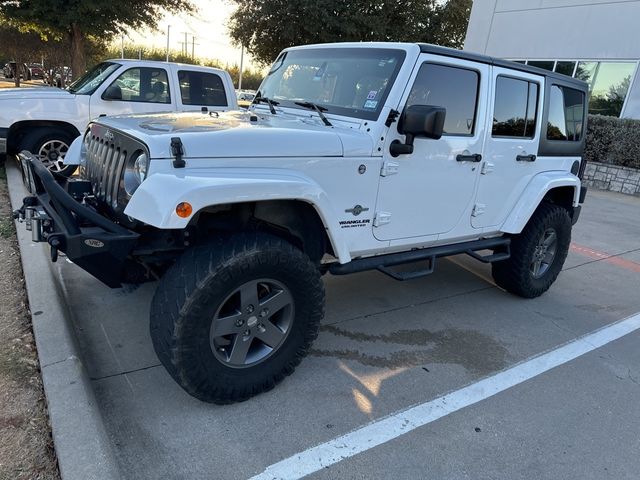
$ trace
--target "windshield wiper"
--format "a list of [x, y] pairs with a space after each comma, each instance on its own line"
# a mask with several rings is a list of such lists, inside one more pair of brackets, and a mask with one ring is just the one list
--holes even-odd
[[310, 109], [315, 110], [318, 114], [323, 123], [327, 126], [333, 126], [323, 113], [324, 111], [328, 111], [327, 107], [320, 106], [314, 103], [304, 101], [306, 102], [293, 102], [297, 105]]
[[263, 96], [256, 96], [253, 101], [253, 103], [266, 103], [269, 107], [271, 114], [276, 115], [276, 113], [275, 106], [279, 105], [279, 102], [275, 101]]

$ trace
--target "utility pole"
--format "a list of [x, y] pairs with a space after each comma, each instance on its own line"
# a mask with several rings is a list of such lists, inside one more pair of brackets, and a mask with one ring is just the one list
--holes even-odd
[[124, 59], [124, 34], [121, 34], [121, 59]]
[[243, 89], [242, 88], [243, 67], [244, 45], [242, 44], [241, 44], [241, 55], [239, 72], [238, 89], [239, 90]]
[[195, 41], [196, 37], [194, 35], [192, 38], [192, 44], [191, 57], [193, 61], [195, 58], [194, 52], [195, 50]]
[[184, 55], [187, 56], [188, 54], [188, 32], [181, 32], [184, 33], [184, 37], [183, 50], [182, 50]]
[[169, 55], [170, 37], [170, 31], [171, 25], [168, 25], [167, 28], [167, 38], [166, 57], [166, 61], [169, 62]]

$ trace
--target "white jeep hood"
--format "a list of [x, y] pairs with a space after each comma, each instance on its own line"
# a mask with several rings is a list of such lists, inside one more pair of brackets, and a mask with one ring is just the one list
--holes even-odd
[[274, 115], [237, 111], [214, 113], [178, 113], [113, 116], [99, 119], [98, 123], [125, 133], [144, 142], [150, 149], [151, 158], [172, 158], [170, 144], [172, 138], [179, 137], [183, 142], [184, 158], [313, 157], [342, 156], [371, 156], [373, 151], [373, 140], [369, 134], [359, 130], [360, 122], [333, 121], [334, 127], [324, 126], [313, 111], [308, 115], [295, 115], [283, 112]]

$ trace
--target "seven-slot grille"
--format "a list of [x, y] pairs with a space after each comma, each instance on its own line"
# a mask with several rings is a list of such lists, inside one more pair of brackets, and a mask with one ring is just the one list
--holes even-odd
[[83, 172], [83, 177], [91, 182], [94, 196], [99, 200], [107, 204], [114, 209], [118, 207], [123, 208], [128, 201], [129, 196], [124, 193], [123, 182], [123, 171], [127, 166], [127, 162], [132, 155], [137, 155], [147, 150], [143, 143], [119, 132], [111, 130], [100, 124], [93, 124], [87, 138], [85, 139], [86, 155]]
[[128, 152], [114, 143], [91, 133], [86, 149], [85, 177], [91, 181], [94, 195], [99, 199], [109, 204], [114, 208], [117, 206], [119, 186], [123, 168], [124, 168]]

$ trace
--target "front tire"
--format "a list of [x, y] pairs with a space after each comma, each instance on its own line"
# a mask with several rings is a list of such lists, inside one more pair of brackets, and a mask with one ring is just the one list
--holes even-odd
[[38, 157], [47, 168], [55, 175], [66, 177], [70, 176], [76, 171], [77, 165], [66, 165], [62, 162], [68, 150], [75, 137], [64, 130], [56, 128], [47, 129], [43, 128], [37, 128], [26, 135], [20, 145], [20, 150], [27, 150]]
[[305, 254], [280, 238], [260, 233], [246, 233], [188, 250], [163, 276], [152, 301], [150, 324], [151, 336], [155, 350], [161, 362], [176, 382], [191, 395], [203, 401], [220, 404], [242, 401], [272, 388], [293, 371], [307, 353], [318, 332], [319, 325], [324, 313], [324, 290], [319, 271]]
[[571, 220], [566, 209], [549, 203], [542, 203], [533, 215], [521, 233], [512, 237], [511, 244], [511, 256], [508, 260], [492, 263], [492, 275], [497, 285], [507, 291], [526, 298], [535, 298], [547, 291], [556, 279], [560, 272], [567, 256], [571, 239]]

